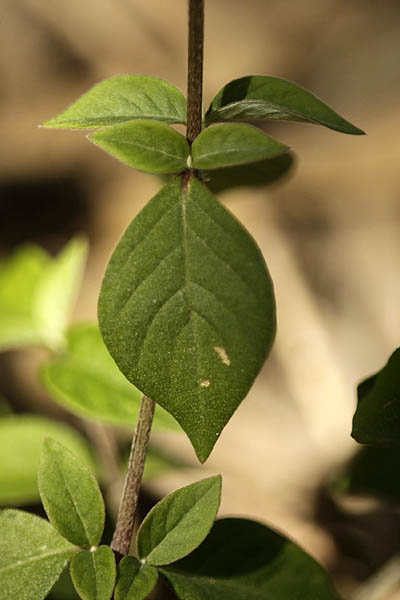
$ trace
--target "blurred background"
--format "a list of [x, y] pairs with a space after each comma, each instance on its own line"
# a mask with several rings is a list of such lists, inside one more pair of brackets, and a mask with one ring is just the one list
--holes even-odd
[[[381, 368], [400, 341], [400, 208], [399, 129], [400, 10], [398, 1], [344, 0], [263, 1], [211, 0], [206, 3], [204, 95], [206, 105], [225, 82], [247, 74], [269, 74], [293, 80], [314, 92], [342, 115], [367, 132], [367, 137], [348, 136], [306, 124], [273, 123], [264, 128], [289, 145], [299, 157], [290, 178], [270, 188], [230, 191], [220, 197], [253, 234], [263, 252], [275, 284], [278, 310], [278, 334], [272, 355], [249, 394], [225, 430], [208, 462], [200, 468], [184, 435], [166, 433], [155, 435], [156, 441], [173, 456], [184, 458], [187, 468], [164, 470], [147, 483], [147, 494], [153, 499], [204, 475], [222, 472], [224, 484], [221, 514], [255, 517], [289, 534], [333, 574], [338, 589], [349, 599], [357, 587], [399, 550], [400, 524], [397, 503], [333, 493], [331, 484], [358, 449], [350, 436], [358, 381]], [[84, 133], [39, 129], [37, 125], [58, 113], [98, 81], [119, 73], [151, 74], [167, 79], [186, 92], [186, 0], [94, 0], [59, 2], [52, 0], [2, 0], [0, 26], [0, 127], [2, 134], [0, 170], [0, 250], [4, 256], [21, 244], [31, 240], [55, 254], [75, 233], [84, 232], [90, 240], [89, 262], [73, 320], [95, 319], [97, 298], [106, 263], [124, 228], [161, 186], [158, 180], [124, 167], [86, 141]], [[3, 354], [0, 366], [0, 392], [20, 411], [41, 412], [64, 420], [65, 414], [47, 398], [34, 379], [38, 357], [32, 350]], [[377, 600], [400, 599], [400, 591], [376, 596]]]

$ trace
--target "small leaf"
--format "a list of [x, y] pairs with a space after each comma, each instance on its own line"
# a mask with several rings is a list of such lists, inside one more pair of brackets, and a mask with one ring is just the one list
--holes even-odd
[[157, 569], [147, 565], [142, 565], [134, 556], [125, 556], [120, 562], [118, 566], [118, 578], [114, 596], [116, 600], [145, 600], [155, 587], [158, 577]]
[[104, 526], [105, 513], [103, 499], [96, 480], [87, 468], [79, 462], [72, 453], [57, 442], [48, 438], [44, 441], [39, 471], [39, 486], [41, 498], [48, 517], [55, 528], [67, 539], [81, 548], [88, 548], [99, 545]]
[[110, 600], [113, 592], [116, 576], [116, 566], [114, 554], [110, 547], [104, 545], [92, 550], [82, 551], [76, 554], [71, 561], [70, 570], [73, 583], [76, 590], [83, 600]]
[[68, 321], [70, 308], [75, 302], [80, 285], [87, 254], [87, 241], [81, 238], [74, 238], [50, 264], [43, 275], [37, 290], [35, 301], [36, 317], [40, 331], [45, 340], [47, 345], [54, 349], [58, 349], [64, 344], [64, 333]]
[[269, 528], [257, 522], [243, 519], [223, 519], [216, 522], [210, 534], [199, 548], [186, 558], [170, 566], [159, 568], [159, 572], [168, 579], [178, 597], [182, 600], [274, 600], [316, 599], [321, 600], [340, 600], [333, 587], [326, 572], [308, 555], [295, 544]]
[[139, 530], [137, 540], [139, 557], [146, 560], [148, 564], [155, 566], [168, 564], [180, 559], [192, 552], [207, 536], [214, 522], [219, 507], [221, 495], [221, 476], [215, 476], [184, 487], [170, 494], [153, 507], [143, 522]]
[[130, 167], [146, 172], [157, 174], [177, 173], [185, 169], [190, 150], [185, 137], [166, 124], [154, 121], [140, 120], [129, 123], [115, 126], [100, 130], [88, 136], [90, 140]]
[[[71, 328], [67, 334], [67, 347], [64, 353], [55, 355], [46, 363], [40, 366], [40, 376], [42, 384], [51, 396], [68, 410], [82, 417], [101, 421], [107, 423], [127, 427], [136, 425], [140, 403], [142, 395], [122, 374], [111, 357], [103, 341], [98, 326], [91, 324], [81, 324]], [[157, 406], [154, 419], [154, 429], [181, 429], [176, 421], [166, 411]]]
[[186, 123], [186, 101], [182, 93], [174, 86], [165, 80], [154, 77], [142, 75], [118, 75], [100, 82], [75, 102], [61, 114], [43, 124], [44, 127], [77, 129], [87, 129], [113, 125], [136, 119], [145, 119], [163, 121], [167, 123]]
[[353, 426], [352, 435], [357, 442], [379, 446], [400, 446], [400, 347], [391, 356], [383, 369], [363, 382], [358, 387], [358, 404], [353, 420]]
[[45, 436], [51, 436], [66, 447], [89, 467], [94, 470], [94, 464], [89, 445], [85, 439], [73, 428], [54, 420], [36, 415], [25, 414], [8, 416], [0, 418], [0, 505], [7, 505], [22, 506], [40, 501], [37, 479], [42, 442]]
[[213, 193], [217, 194], [226, 190], [239, 187], [259, 187], [273, 184], [285, 177], [291, 172], [294, 162], [294, 155], [288, 152], [277, 157], [247, 165], [209, 171], [204, 172], [204, 180], [207, 186]]
[[197, 169], [216, 169], [270, 159], [282, 154], [288, 150], [288, 146], [282, 144], [255, 127], [244, 124], [223, 124], [213, 126], [202, 131], [192, 144], [192, 166]]
[[364, 134], [364, 132], [341, 117], [318, 98], [311, 93], [295, 83], [279, 78], [268, 76], [247, 76], [230, 82], [220, 90], [211, 103], [206, 116], [206, 125], [219, 121], [233, 120], [264, 119], [275, 119], [314, 123], [322, 125], [339, 132], [356, 135]]
[[195, 177], [187, 181], [179, 177], [174, 179], [155, 196], [130, 225], [113, 254], [104, 279], [99, 301], [99, 323], [106, 345], [121, 370], [130, 381], [174, 416], [188, 435], [200, 460], [206, 460], [224, 427], [250, 388], [270, 349], [275, 334], [275, 306], [272, 284], [262, 256], [253, 239], [240, 224]]
[[34, 515], [13, 509], [0, 511], [0, 600], [42, 600], [57, 580], [68, 561], [77, 549], [59, 535], [48, 522]]

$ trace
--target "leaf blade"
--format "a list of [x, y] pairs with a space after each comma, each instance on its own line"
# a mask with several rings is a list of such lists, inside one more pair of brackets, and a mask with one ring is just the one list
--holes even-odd
[[295, 83], [279, 78], [268, 76], [246, 76], [232, 81], [222, 88], [212, 101], [206, 115], [206, 123], [210, 124], [215, 121], [235, 119], [279, 119], [319, 124], [337, 131], [353, 135], [363, 135], [363, 131], [344, 119], [313, 94]]
[[180, 172], [186, 168], [189, 154], [189, 146], [184, 136], [166, 124], [156, 121], [139, 120], [103, 129], [89, 135], [89, 139], [104, 150], [130, 167], [146, 172], [157, 174], [166, 174]]
[[103, 545], [92, 551], [90, 550], [81, 551], [74, 556], [71, 562], [70, 567], [71, 577], [75, 588], [82, 600], [110, 600], [112, 595], [116, 578], [116, 566], [114, 554], [110, 547]]
[[174, 416], [188, 435], [200, 460], [206, 460], [223, 428], [247, 393], [269, 352], [275, 333], [275, 305], [272, 283], [260, 251], [249, 234], [199, 181], [193, 177], [184, 188], [181, 178], [175, 178], [148, 204], [130, 225], [113, 254], [104, 279], [99, 300], [99, 324], [107, 347], [121, 370], [130, 381]]
[[98, 83], [62, 113], [44, 123], [43, 127], [58, 128], [88, 129], [113, 125], [136, 119], [152, 119], [170, 123], [186, 123], [186, 101], [182, 93], [170, 83], [160, 78], [142, 75], [118, 75]]
[[90, 548], [99, 544], [104, 527], [105, 513], [103, 499], [96, 480], [87, 468], [78, 461], [71, 452], [67, 450], [60, 444], [51, 439], [44, 440], [39, 470], [39, 488], [42, 502], [51, 523], [65, 538], [81, 548]]
[[125, 556], [120, 562], [118, 566], [118, 577], [115, 592], [115, 600], [145, 600], [155, 587], [158, 578], [158, 574], [155, 568], [148, 565], [142, 565], [134, 556]]
[[207, 536], [214, 522], [219, 507], [221, 496], [221, 476], [215, 476], [184, 487], [173, 492], [160, 501], [149, 513], [140, 527], [137, 540], [139, 557], [143, 559], [152, 566], [165, 565], [176, 561], [193, 551]]
[[197, 169], [217, 169], [236, 165], [240, 165], [275, 158], [288, 150], [288, 146], [281, 143], [251, 125], [239, 124], [217, 124], [202, 131], [192, 144], [192, 166]]

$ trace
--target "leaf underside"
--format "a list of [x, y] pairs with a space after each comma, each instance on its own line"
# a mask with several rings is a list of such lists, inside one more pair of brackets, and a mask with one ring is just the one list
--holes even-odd
[[222, 88], [214, 98], [207, 112], [206, 119], [207, 125], [217, 121], [231, 120], [264, 119], [278, 119], [318, 124], [343, 133], [356, 135], [365, 134], [362, 130], [345, 120], [317, 97], [297, 84], [280, 78], [268, 76], [247, 76], [232, 81]]
[[159, 568], [160, 573], [168, 579], [180, 600], [256, 600], [302, 600], [306, 599], [331, 600], [340, 600], [333, 588], [326, 572], [309, 556], [295, 544], [267, 527], [257, 522], [243, 519], [223, 519], [216, 522], [211, 532], [201, 546], [190, 555], [182, 560], [169, 566]]
[[272, 283], [261, 254], [253, 239], [241, 225], [196, 178], [185, 179], [178, 176], [156, 195], [130, 225], [113, 254], [104, 279], [99, 300], [99, 322], [103, 337], [111, 354], [121, 370], [130, 381], [174, 416], [188, 435], [201, 462], [206, 460], [225, 425], [247, 393], [269, 352], [275, 333], [275, 305]]

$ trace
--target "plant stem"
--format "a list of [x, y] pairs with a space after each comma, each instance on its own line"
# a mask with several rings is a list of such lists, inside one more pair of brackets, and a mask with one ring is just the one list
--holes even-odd
[[150, 434], [154, 414], [155, 404], [148, 396], [143, 395], [139, 412], [137, 425], [132, 444], [127, 473], [118, 514], [116, 527], [111, 545], [111, 548], [120, 555], [124, 556], [128, 555], [130, 548], [138, 501], [139, 493]]
[[189, 24], [188, 47], [188, 76], [187, 99], [187, 141], [191, 144], [201, 131], [202, 127], [202, 99], [203, 77], [203, 56], [204, 34], [204, 0], [189, 0]]

